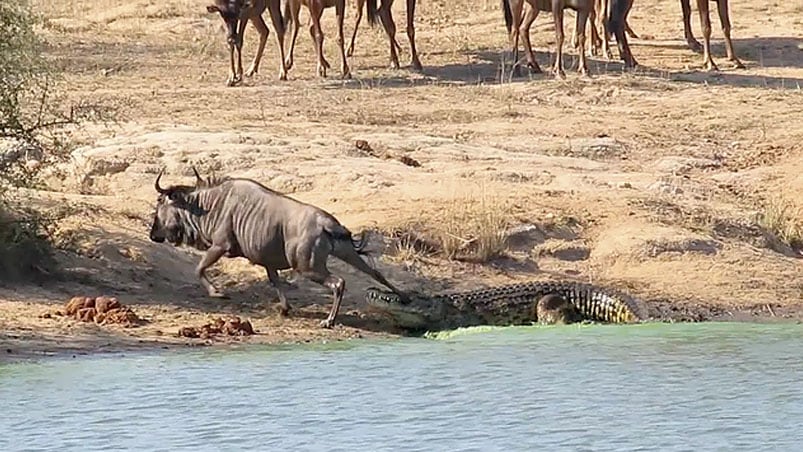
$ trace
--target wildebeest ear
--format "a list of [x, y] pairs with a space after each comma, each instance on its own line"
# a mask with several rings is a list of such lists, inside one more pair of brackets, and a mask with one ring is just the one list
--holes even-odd
[[207, 5], [207, 7], [206, 8], [209, 13], [213, 13], [218, 12], [220, 11], [218, 7], [215, 5]]

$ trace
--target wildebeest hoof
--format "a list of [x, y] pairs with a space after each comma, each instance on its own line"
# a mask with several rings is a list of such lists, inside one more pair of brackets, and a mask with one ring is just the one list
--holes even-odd
[[553, 72], [556, 79], [564, 80], [566, 79], [566, 75], [564, 71], [562, 70], [558, 70]]
[[423, 67], [419, 60], [416, 60], [411, 62], [411, 66], [414, 71], [422, 71], [423, 69]]
[[333, 320], [331, 320], [327, 318], [327, 319], [321, 321], [319, 325], [321, 328], [330, 329], [333, 327]]
[[289, 71], [292, 68], [293, 64], [294, 63], [292, 58], [287, 58], [285, 61], [285, 70]]
[[342, 79], [347, 80], [352, 78], [350, 71], [347, 71], [342, 74]]
[[251, 67], [245, 72], [245, 76], [247, 77], [251, 77], [259, 71], [256, 68], [252, 67]]
[[743, 69], [747, 68], [745, 66], [740, 60], [736, 59], [732, 59], [733, 67], [736, 69]]
[[229, 299], [230, 297], [226, 294], [223, 292], [217, 291], [213, 291], [215, 292], [209, 292], [208, 295], [210, 298], [221, 299]]

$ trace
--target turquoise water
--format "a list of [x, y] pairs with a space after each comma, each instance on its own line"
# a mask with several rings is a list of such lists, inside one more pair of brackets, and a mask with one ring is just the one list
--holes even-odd
[[415, 339], [382, 342], [358, 341], [328, 345], [88, 357], [0, 366], [0, 451], [33, 450], [282, 450], [361, 451], [410, 450], [443, 451], [466, 450], [655, 450], [666, 451], [803, 450], [803, 326], [712, 323], [675, 325], [526, 327], [457, 332], [435, 340]]

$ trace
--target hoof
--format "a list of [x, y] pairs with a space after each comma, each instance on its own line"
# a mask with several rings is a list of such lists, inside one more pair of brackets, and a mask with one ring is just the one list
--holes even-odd
[[703, 47], [700, 42], [697, 41], [693, 39], [689, 40], [687, 40], [687, 45], [693, 52], [700, 53], [703, 51]]
[[319, 325], [320, 327], [326, 329], [330, 329], [332, 328], [334, 323], [333, 320], [325, 319], [326, 320], [322, 320]]
[[746, 67], [742, 62], [737, 59], [733, 59], [735, 60], [731, 60], [733, 64], [734, 69], [746, 69]]
[[350, 72], [347, 72], [343, 73], [342, 76], [341, 76], [343, 80], [348, 80], [352, 78], [352, 76]]
[[420, 61], [416, 60], [416, 61], [411, 62], [411, 68], [415, 71], [423, 71], [423, 67]]
[[226, 294], [222, 292], [217, 291], [208, 293], [208, 297], [215, 299], [230, 299], [230, 297]]
[[244, 75], [247, 77], [251, 77], [259, 71], [256, 68], [252, 67], [250, 67], [245, 73]]

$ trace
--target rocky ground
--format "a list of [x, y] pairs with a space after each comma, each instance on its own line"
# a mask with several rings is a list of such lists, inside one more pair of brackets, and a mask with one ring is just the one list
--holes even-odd
[[[640, 37], [630, 43], [642, 69], [625, 73], [618, 61], [591, 60], [592, 79], [581, 78], [569, 69], [566, 81], [538, 74], [509, 80], [500, 76], [508, 45], [498, 4], [431, 1], [417, 5], [417, 42], [425, 71], [410, 72], [407, 39], [401, 31], [402, 70], [387, 69], [387, 45], [382, 29], [360, 25], [350, 81], [339, 80], [333, 10], [324, 13], [325, 51], [333, 67], [327, 80], [315, 79], [312, 44], [306, 32], [299, 33], [295, 65], [287, 82], [277, 81], [275, 38], [271, 33], [259, 74], [235, 88], [224, 87], [229, 61], [219, 19], [195, 1], [35, 1], [43, 16], [48, 55], [66, 71], [71, 100], [89, 99], [118, 107], [124, 114], [117, 123], [92, 125], [74, 136], [83, 142], [72, 160], [50, 178], [48, 190], [21, 192], [31, 203], [62, 208], [55, 237], [64, 271], [38, 285], [13, 285], [0, 289], [0, 349], [5, 355], [27, 356], [43, 352], [67, 353], [204, 343], [175, 336], [182, 326], [199, 326], [215, 316], [234, 314], [251, 320], [257, 335], [222, 340], [262, 342], [338, 340], [394, 334], [383, 319], [362, 310], [361, 291], [373, 282], [334, 261], [330, 267], [348, 280], [341, 325], [328, 332], [317, 327], [331, 303], [325, 290], [302, 280], [289, 296], [298, 313], [290, 319], [278, 318], [263, 272], [238, 259], [222, 262], [214, 268], [214, 279], [232, 295], [232, 300], [207, 300], [192, 273], [199, 254], [149, 242], [147, 235], [155, 199], [152, 182], [163, 166], [167, 183], [192, 182], [191, 164], [203, 172], [248, 177], [328, 210], [354, 231], [370, 227], [391, 236], [426, 235], [438, 246], [429, 254], [408, 240], [388, 241], [377, 268], [403, 287], [429, 291], [460, 289], [532, 279], [563, 278], [590, 281], [626, 290], [644, 302], [653, 316], [682, 320], [800, 320], [803, 316], [803, 263], [798, 241], [803, 234], [803, 90], [803, 11], [792, 3], [731, 2], [734, 43], [746, 69], [733, 69], [727, 61], [714, 13], [714, 50], [721, 72], [702, 71], [702, 57], [685, 47], [679, 5], [672, 1], [637, 1], [628, 22]], [[111, 295], [135, 310], [148, 323], [129, 328], [38, 317], [76, 296]], [[443, 255], [482, 243], [481, 236], [514, 231], [499, 257], [451, 261]], [[538, 18], [531, 34], [542, 67], [548, 67], [555, 40], [546, 13]], [[256, 47], [256, 33], [249, 27], [244, 54], [247, 64]], [[395, 2], [396, 23], [404, 24], [404, 2]], [[349, 2], [346, 34], [353, 30], [354, 4]], [[695, 35], [701, 36], [696, 11], [692, 13]], [[567, 43], [567, 66], [576, 55]]]

